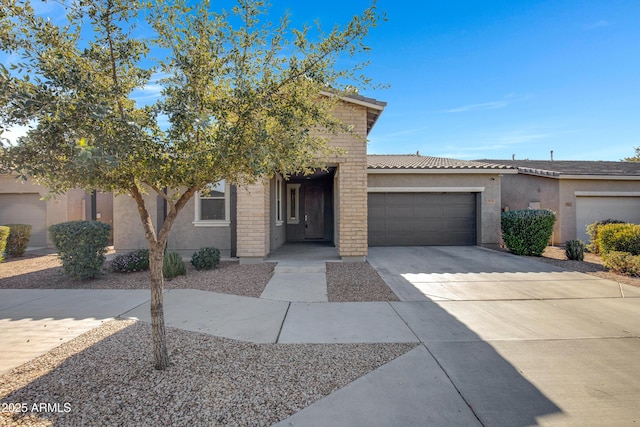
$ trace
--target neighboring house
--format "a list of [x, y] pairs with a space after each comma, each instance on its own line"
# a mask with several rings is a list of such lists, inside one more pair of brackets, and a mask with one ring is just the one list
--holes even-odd
[[585, 229], [587, 225], [596, 221], [611, 218], [640, 224], [640, 163], [630, 162], [582, 161], [481, 160], [487, 162], [494, 162], [518, 168], [518, 174], [505, 176], [502, 181], [502, 210], [509, 210], [531, 208], [547, 208], [557, 213], [557, 220], [552, 239], [554, 244], [563, 244], [568, 240], [577, 238], [585, 242], [589, 239]]
[[[30, 248], [47, 247], [53, 247], [48, 237], [47, 228], [53, 224], [67, 221], [92, 218], [92, 212], [91, 195], [80, 189], [72, 190], [48, 200], [42, 200], [49, 193], [48, 189], [28, 181], [22, 182], [12, 175], [0, 175], [0, 225], [15, 223], [32, 225], [32, 232], [29, 244]], [[112, 224], [113, 198], [111, 193], [97, 193], [96, 213], [99, 220]]]

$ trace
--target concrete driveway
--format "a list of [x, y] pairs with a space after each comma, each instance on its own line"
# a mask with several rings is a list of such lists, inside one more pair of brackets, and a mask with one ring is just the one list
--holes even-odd
[[391, 305], [420, 340], [483, 426], [562, 425], [640, 425], [640, 407], [640, 289], [578, 273], [566, 271], [537, 261], [476, 247], [393, 247], [370, 249], [368, 260], [403, 301]]

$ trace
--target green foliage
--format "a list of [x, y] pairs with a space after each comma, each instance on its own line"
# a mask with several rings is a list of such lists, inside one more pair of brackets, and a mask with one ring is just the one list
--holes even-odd
[[590, 242], [587, 246], [588, 250], [593, 253], [598, 254], [600, 253], [600, 249], [598, 245], [598, 235], [600, 227], [604, 225], [611, 224], [621, 224], [626, 222], [615, 219], [604, 219], [606, 220], [597, 221], [586, 226], [586, 231], [590, 238]]
[[126, 273], [130, 272], [145, 271], [149, 269], [149, 249], [141, 249], [139, 250], [135, 250], [127, 253], [116, 255], [111, 262], [111, 269], [116, 272]]
[[109, 241], [111, 227], [107, 224], [97, 221], [72, 221], [56, 224], [49, 227], [49, 234], [62, 262], [63, 271], [68, 275], [77, 279], [95, 278], [101, 274]]
[[32, 226], [27, 224], [7, 224], [6, 226], [10, 228], [10, 233], [7, 241], [6, 252], [9, 256], [19, 257], [24, 255], [31, 237]]
[[627, 252], [615, 251], [611, 251], [603, 255], [603, 264], [612, 271], [614, 272], [632, 276], [640, 276], [640, 255], [633, 255]]
[[572, 260], [577, 260], [581, 261], [585, 259], [584, 258], [585, 245], [582, 241], [578, 240], [570, 240], [566, 242], [565, 252], [567, 259]]
[[212, 247], [208, 247], [199, 249], [196, 253], [194, 253], [191, 260], [191, 264], [198, 270], [208, 270], [212, 269], [217, 268], [220, 260], [220, 251], [216, 248]]
[[172, 279], [180, 275], [186, 275], [186, 268], [183, 260], [182, 259], [181, 255], [175, 252], [170, 252], [165, 255], [164, 259], [162, 271], [163, 271], [163, 276], [168, 279]]
[[10, 231], [9, 227], [4, 226], [0, 226], [0, 262], [4, 261], [4, 256], [5, 248], [7, 244], [7, 240], [10, 233]]
[[633, 162], [640, 162], [640, 147], [636, 147], [634, 148], [635, 152], [635, 156], [631, 157], [625, 158], [624, 161]]
[[640, 255], [640, 225], [626, 223], [621, 224], [608, 224], [600, 226], [598, 232], [597, 244], [602, 255], [609, 253], [607, 252], [616, 251], [627, 252], [633, 255]]
[[517, 255], [529, 255], [540, 256], [548, 244], [550, 238], [553, 231], [553, 227], [556, 220], [556, 216], [552, 211], [543, 209], [537, 210], [527, 209], [525, 210], [516, 210], [504, 212], [501, 216], [502, 236], [504, 243], [511, 252]]

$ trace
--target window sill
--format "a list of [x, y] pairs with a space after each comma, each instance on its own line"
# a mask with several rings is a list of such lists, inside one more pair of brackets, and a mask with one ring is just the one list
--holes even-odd
[[276, 224], [274, 224], [278, 227], [283, 225], [285, 223], [282, 221], [276, 221]]
[[299, 220], [295, 219], [289, 219], [291, 220], [287, 220], [287, 224], [299, 224], [300, 222]]
[[193, 224], [196, 227], [226, 227], [230, 226], [230, 221], [194, 221]]

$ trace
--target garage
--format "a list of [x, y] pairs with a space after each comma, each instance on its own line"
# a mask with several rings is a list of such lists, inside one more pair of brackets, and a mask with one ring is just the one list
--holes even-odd
[[589, 242], [589, 238], [586, 232], [586, 226], [596, 221], [607, 219], [615, 219], [640, 224], [640, 197], [634, 196], [625, 196], [614, 193], [610, 196], [576, 196], [576, 234], [577, 238], [585, 242]]
[[368, 232], [369, 246], [461, 246], [477, 244], [477, 200], [476, 193], [431, 193], [409, 192], [373, 192], [368, 194]]
[[19, 224], [30, 224], [32, 227], [32, 233], [29, 246], [38, 247], [45, 247], [47, 243], [46, 216], [46, 202], [41, 200], [39, 194], [0, 194], [0, 225], [10, 224], [14, 223]]

